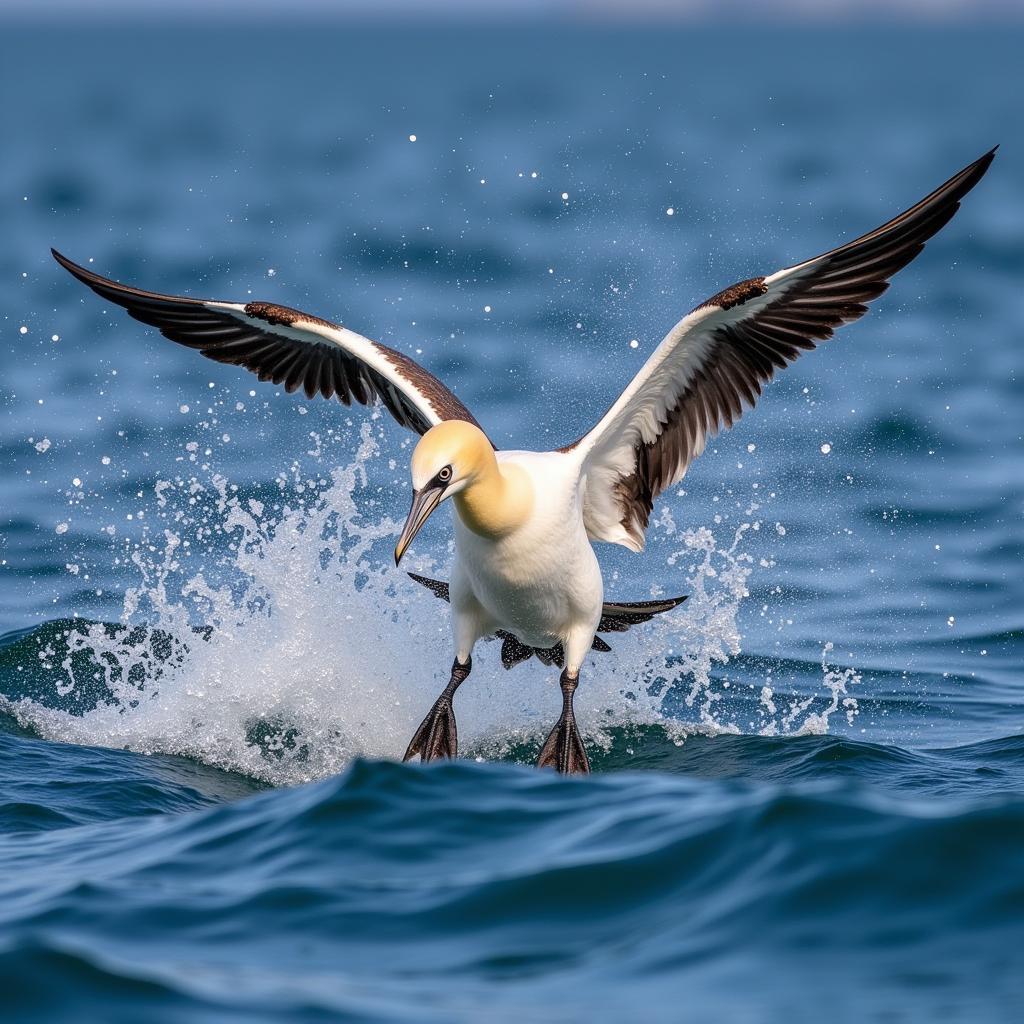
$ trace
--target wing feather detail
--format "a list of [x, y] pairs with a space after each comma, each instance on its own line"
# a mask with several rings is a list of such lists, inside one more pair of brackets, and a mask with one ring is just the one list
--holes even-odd
[[715, 433], [732, 425], [755, 402], [776, 372], [832, 336], [837, 328], [866, 314], [869, 303], [887, 290], [890, 277], [919, 255], [927, 241], [953, 217], [963, 198], [982, 178], [994, 158], [995, 148], [959, 172], [917, 204], [880, 227], [840, 247], [766, 277], [757, 277], [732, 285], [701, 304], [674, 326], [621, 396], [588, 434], [561, 450], [580, 458], [584, 484], [584, 519], [589, 538], [617, 543], [636, 551], [642, 550], [654, 500], [664, 489], [678, 482]]
[[242, 304], [159, 294], [131, 287], [93, 273], [52, 250], [56, 262], [103, 298], [123, 307], [136, 320], [159, 329], [164, 336], [217, 362], [241, 366], [253, 372], [262, 381], [284, 386], [289, 393], [302, 389], [308, 398], [320, 397], [369, 405], [378, 399], [399, 424], [422, 434], [443, 420], [459, 419], [479, 425], [464, 404], [439, 380], [404, 354], [361, 336], [341, 326], [288, 307], [258, 301]]

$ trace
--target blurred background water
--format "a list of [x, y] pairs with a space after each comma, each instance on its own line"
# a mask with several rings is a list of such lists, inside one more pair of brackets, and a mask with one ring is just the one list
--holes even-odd
[[[1024, 761], [1020, 664], [1024, 645], [1021, 248], [1020, 27], [1009, 23], [893, 24], [476, 22], [215, 19], [136, 23], [114, 18], [51, 23], [6, 20], [1, 29], [0, 324], [6, 368], [0, 383], [0, 973], [10, 1020], [820, 1020], [823, 1004], [836, 1020], [1015, 1020], [1024, 1005]], [[647, 553], [601, 550], [612, 597], [691, 593], [680, 611], [620, 638], [587, 668], [577, 702], [597, 771], [590, 780], [563, 780], [527, 769], [558, 708], [553, 673], [534, 662], [506, 674], [487, 644], [458, 707], [466, 761], [427, 768], [394, 765], [449, 665], [445, 608], [388, 564], [407, 504], [409, 440], [384, 417], [294, 398], [171, 344], [84, 291], [49, 259], [51, 244], [101, 273], [159, 291], [294, 304], [409, 352], [453, 385], [501, 447], [557, 447], [592, 424], [679, 316], [724, 285], [810, 256], [888, 219], [998, 141], [998, 160], [959, 214], [861, 322], [797, 363], [658, 505]], [[439, 516], [416, 543], [418, 566], [445, 577], [451, 527]]]

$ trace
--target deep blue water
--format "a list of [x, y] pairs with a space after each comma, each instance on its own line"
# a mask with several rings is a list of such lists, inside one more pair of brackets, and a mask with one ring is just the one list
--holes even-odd
[[[0, 26], [0, 329], [5, 357], [0, 402], [0, 1003], [10, 1021], [491, 1021], [664, 1020], [1009, 1021], [1024, 1013], [1024, 477], [1020, 284], [1024, 257], [1018, 30], [663, 28], [183, 25]], [[427, 768], [395, 764], [451, 663], [444, 607], [388, 564], [408, 499], [408, 440], [384, 418], [291, 397], [170, 344], [84, 291], [48, 258], [50, 244], [103, 273], [157, 290], [295, 304], [410, 352], [452, 383], [501, 447], [558, 446], [591, 424], [681, 313], [728, 283], [808, 257], [889, 218], [998, 141], [994, 168], [952, 222], [863, 320], [793, 366], [658, 506], [646, 555], [601, 551], [611, 596], [690, 593], [679, 611], [619, 638], [585, 669], [577, 701], [596, 774], [567, 780], [529, 768], [558, 708], [553, 673], [534, 662], [506, 674], [487, 644], [457, 702], [465, 760]], [[436, 516], [411, 562], [445, 577], [450, 526]]]

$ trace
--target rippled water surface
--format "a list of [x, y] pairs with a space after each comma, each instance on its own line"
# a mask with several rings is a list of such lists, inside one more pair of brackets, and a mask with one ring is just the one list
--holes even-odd
[[[1008, 1021], [1024, 1013], [1024, 724], [1022, 720], [1024, 489], [1020, 283], [1024, 263], [1018, 31], [669, 29], [181, 25], [1, 28], [0, 327], [6, 360], [0, 387], [0, 1003], [11, 1020], [187, 1021], [821, 1020]], [[680, 609], [623, 635], [585, 667], [577, 703], [596, 774], [566, 780], [529, 768], [559, 706], [553, 671], [532, 662], [506, 674], [494, 645], [482, 644], [458, 704], [462, 762], [424, 767], [395, 764], [451, 664], [445, 606], [393, 568], [390, 552], [408, 504], [409, 439], [384, 416], [294, 397], [172, 345], [83, 290], [48, 258], [50, 244], [105, 274], [149, 288], [209, 297], [276, 300], [337, 320], [413, 355], [451, 383], [501, 447], [557, 447], [590, 426], [681, 314], [725, 284], [808, 257], [889, 218], [998, 141], [994, 167], [954, 220], [861, 322], [801, 361], [658, 502], [646, 554], [601, 550], [611, 597], [690, 594]], [[450, 522], [438, 515], [417, 541], [410, 567], [448, 578]]]

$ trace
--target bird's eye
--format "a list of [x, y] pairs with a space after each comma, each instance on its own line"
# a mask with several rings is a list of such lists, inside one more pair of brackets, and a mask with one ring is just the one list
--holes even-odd
[[438, 479], [442, 482], [448, 482], [452, 477], [452, 468], [449, 464], [441, 469], [438, 474]]

